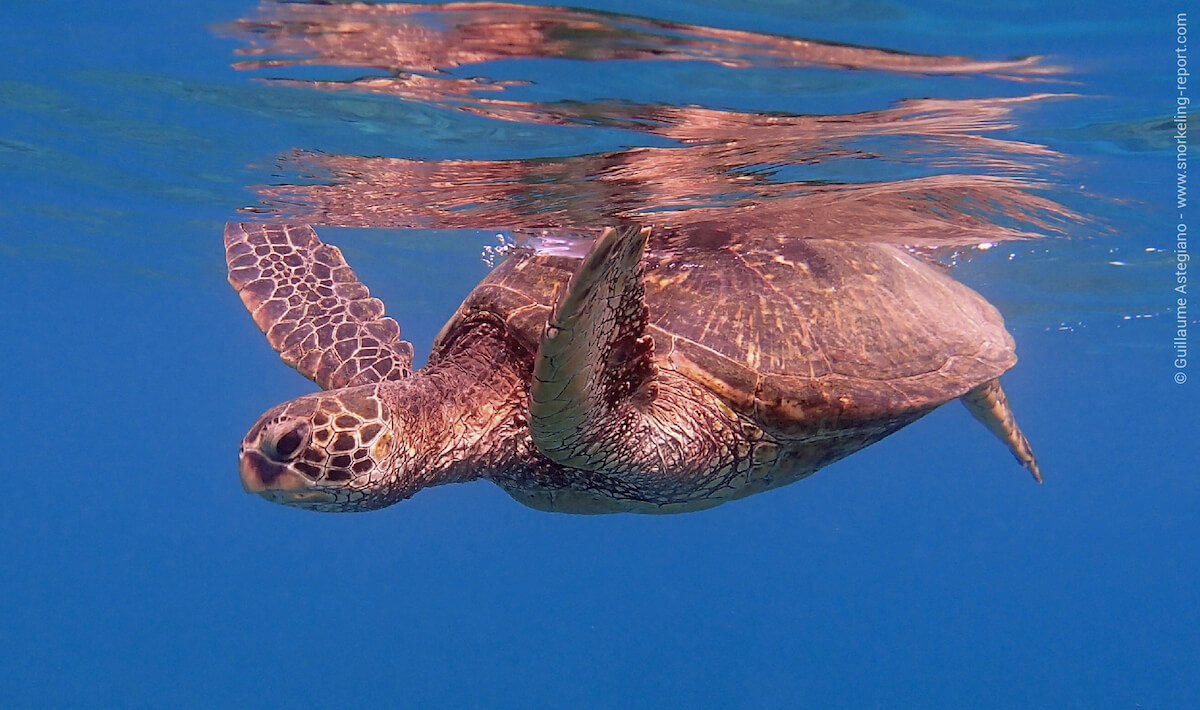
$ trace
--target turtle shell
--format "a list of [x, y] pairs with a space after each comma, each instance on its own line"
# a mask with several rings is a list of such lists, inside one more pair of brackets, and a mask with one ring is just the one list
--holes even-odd
[[[785, 238], [740, 241], [720, 228], [652, 238], [646, 259], [645, 292], [657, 362], [711, 389], [732, 409], [782, 439], [818, 439], [864, 428], [895, 428], [1003, 373], [1016, 363], [1014, 344], [998, 311], [977, 293], [951, 278], [945, 271], [893, 245]], [[551, 308], [582, 255], [522, 248], [498, 267], [471, 293], [435, 341], [433, 358], [479, 317], [500, 318], [533, 357]]]

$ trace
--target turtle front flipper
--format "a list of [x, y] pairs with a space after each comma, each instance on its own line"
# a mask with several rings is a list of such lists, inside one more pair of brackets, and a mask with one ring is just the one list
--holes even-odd
[[1036, 458], [1028, 441], [1018, 426], [1013, 412], [998, 379], [992, 379], [962, 395], [961, 400], [974, 417], [982, 423], [1002, 441], [1006, 444], [1019, 462], [1030, 471], [1037, 482], [1042, 483], [1042, 476]]
[[642, 256], [650, 229], [606, 230], [564, 288], [547, 323], [535, 363], [529, 409], [532, 438], [539, 451], [557, 464], [609, 477], [608, 487], [629, 497], [664, 504], [711, 495], [724, 475], [735, 476], [739, 427], [736, 417], [710, 392], [673, 371], [659, 369], [655, 362], [653, 338], [647, 333], [648, 311], [644, 299]]
[[249, 223], [228, 223], [224, 231], [229, 280], [267, 339], [285, 362], [326, 390], [407, 377], [412, 371], [413, 346], [401, 339], [398, 322], [383, 315], [384, 307], [357, 278], [337, 248], [322, 243], [311, 226]]

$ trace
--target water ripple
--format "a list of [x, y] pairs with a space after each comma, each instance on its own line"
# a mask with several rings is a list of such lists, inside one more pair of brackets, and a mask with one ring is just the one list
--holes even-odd
[[[225, 29], [246, 43], [236, 67], [264, 74], [356, 67], [366, 75], [337, 78], [264, 76], [272, 84], [320, 90], [368, 93], [450, 112], [529, 126], [569, 126], [581, 130], [614, 129], [626, 135], [626, 148], [595, 153], [502, 160], [446, 159], [338, 154], [301, 148], [279, 157], [280, 182], [257, 188], [261, 204], [246, 209], [274, 219], [346, 226], [588, 231], [613, 223], [652, 224], [669, 234], [719, 224], [749, 239], [777, 236], [894, 242], [926, 248], [957, 247], [1058, 233], [1080, 216], [1053, 199], [1054, 177], [1065, 157], [1048, 146], [1013, 138], [1021, 113], [1041, 103], [1073, 96], [1051, 91], [973, 98], [909, 98], [874, 110], [822, 115], [737, 110], [687, 103], [646, 103], [623, 98], [599, 100], [566, 94], [549, 101], [522, 100], [534, 80], [503, 78], [496, 72], [500, 60], [620, 62], [621, 79], [636, 84], [641, 64], [666, 61], [711, 63], [735, 72], [765, 67], [788, 67], [795, 71], [873, 72], [921, 77], [1002, 78], [1016, 87], [1045, 86], [1062, 70], [1033, 57], [999, 61], [916, 54], [589, 11], [498, 3], [453, 3], [444, 5], [264, 3], [255, 15]], [[533, 64], [508, 64], [504, 71], [530, 69]]]

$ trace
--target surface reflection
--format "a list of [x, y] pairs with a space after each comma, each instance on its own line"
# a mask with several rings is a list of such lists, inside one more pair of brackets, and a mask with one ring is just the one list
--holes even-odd
[[241, 62], [242, 67], [303, 63], [374, 67], [399, 74], [413, 72], [439, 73], [450, 68], [507, 58], [551, 57], [594, 60], [630, 59], [707, 61], [733, 67], [760, 65], [812, 65], [854, 69], [873, 69], [919, 73], [984, 73], [1029, 77], [1058, 72], [1035, 57], [1004, 61], [980, 61], [966, 57], [925, 55], [686, 24], [585, 10], [490, 2], [431, 4], [313, 4], [264, 2], [260, 5], [257, 17], [237, 22], [238, 30], [255, 35], [254, 47], [243, 50], [242, 55], [262, 58]]
[[500, 59], [661, 60], [712, 62], [726, 67], [805, 66], [914, 74], [986, 75], [1021, 81], [1040, 80], [1059, 71], [1036, 58], [983, 62], [964, 57], [919, 55], [578, 10], [493, 3], [431, 5], [270, 3], [234, 27], [249, 45], [237, 67], [257, 70], [314, 65], [369, 68], [385, 74], [334, 81], [272, 78], [270, 82], [317, 89], [371, 92], [451, 111], [531, 125], [599, 126], [629, 130], [631, 139], [669, 144], [563, 157], [513, 160], [424, 160], [332, 154], [299, 149], [279, 158], [285, 182], [259, 188], [261, 211], [276, 219], [339, 226], [590, 230], [608, 224], [652, 224], [662, 233], [719, 223], [750, 239], [784, 233], [798, 237], [891, 242], [924, 247], [959, 246], [1054, 233], [1078, 216], [1046, 195], [1043, 179], [1063, 157], [1048, 147], [1010, 137], [1020, 109], [1067, 95], [1039, 92], [1017, 97], [907, 100], [881, 110], [835, 115], [766, 114], [696, 106], [565, 100], [538, 102], [504, 98], [504, 92], [520, 82], [461, 75], [463, 66], [486, 72], [485, 63]]

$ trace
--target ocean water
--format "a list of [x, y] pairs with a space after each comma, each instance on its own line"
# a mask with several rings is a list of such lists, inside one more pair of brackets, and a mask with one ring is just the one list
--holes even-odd
[[[244, 1], [71, 3], [56, 0], [0, 4], [0, 364], [0, 448], [7, 460], [0, 514], [0, 707], [831, 708], [1187, 708], [1200, 706], [1199, 364], [1176, 367], [1177, 224], [1195, 229], [1193, 211], [1176, 203], [1177, 16], [1183, 3], [951, 3], [938, 0], [657, 0], [578, 3], [571, 12], [527, 5], [401, 8], [290, 5]], [[526, 510], [489, 482], [438, 487], [378, 513], [327, 516], [273, 505], [240, 490], [236, 447], [262, 410], [315, 388], [273, 354], [226, 283], [221, 233], [226, 220], [311, 220], [381, 298], [423, 358], [440, 326], [487, 270], [480, 255], [496, 238], [550, 230], [580, 236], [617, 218], [678, 225], [734, 218], [745, 228], [919, 244], [1004, 312], [1022, 359], [1003, 381], [1047, 479], [1038, 487], [990, 435], [954, 404], [797, 484], [696, 514], [577, 517]], [[1195, 307], [1183, 319], [1193, 341], [1200, 332]]]

